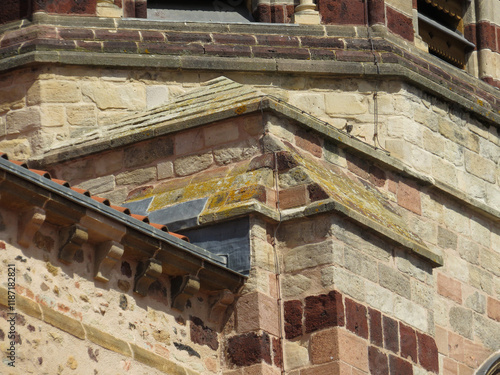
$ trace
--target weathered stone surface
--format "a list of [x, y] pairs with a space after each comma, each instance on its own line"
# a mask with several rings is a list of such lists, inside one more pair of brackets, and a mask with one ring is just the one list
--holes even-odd
[[466, 150], [465, 155], [465, 162], [466, 170], [470, 173], [491, 183], [495, 183], [496, 179], [495, 173], [496, 167], [495, 163], [487, 159], [482, 157], [475, 153]]
[[261, 336], [254, 333], [248, 333], [246, 334], [232, 337], [228, 339], [227, 346], [227, 351], [228, 359], [237, 366], [247, 366], [265, 361], [271, 365], [270, 342], [269, 336], [265, 333]]
[[238, 333], [242, 333], [251, 331], [262, 330], [274, 335], [279, 336], [278, 319], [278, 312], [277, 303], [275, 299], [259, 292], [255, 292], [244, 295], [239, 299], [236, 306], [236, 328]]
[[483, 316], [478, 314], [474, 314], [473, 318], [473, 322], [470, 322], [471, 326], [469, 327], [470, 331], [474, 332], [475, 337], [479, 338], [479, 339], [483, 345], [491, 350], [497, 350], [500, 346], [500, 326], [496, 320], [489, 319]]
[[6, 134], [15, 134], [22, 133], [26, 131], [31, 130], [35, 128], [40, 127], [41, 123], [41, 113], [39, 108], [33, 107], [27, 108], [9, 112], [6, 116]]
[[97, 126], [97, 115], [96, 106], [92, 104], [84, 104], [80, 103], [77, 105], [69, 105], [65, 106], [66, 110], [66, 117], [67, 121], [70, 125], [79, 126]]
[[399, 333], [398, 322], [391, 318], [387, 316], [383, 316], [382, 320], [383, 324], [384, 340], [384, 348], [385, 348], [395, 353], [399, 353]]
[[364, 306], [346, 297], [345, 302], [345, 308], [346, 328], [357, 335], [366, 339], [368, 339], [368, 329], [367, 308]]
[[473, 333], [473, 315], [471, 310], [465, 309], [461, 307], [453, 307], [450, 309], [449, 316], [450, 324], [453, 330], [461, 335], [470, 339], [472, 339]]
[[283, 290], [282, 294], [284, 298], [290, 297], [294, 297], [298, 296], [309, 289], [312, 283], [311, 279], [303, 275], [299, 274], [293, 275], [285, 274], [282, 280], [282, 286]]
[[259, 146], [257, 141], [251, 139], [239, 143], [230, 145], [215, 149], [213, 153], [215, 162], [219, 165], [225, 165], [236, 162], [248, 159], [255, 155], [260, 151]]
[[84, 328], [86, 333], [86, 338], [96, 344], [113, 351], [131, 357], [132, 353], [128, 343], [118, 338], [111, 334], [102, 331], [92, 326], [84, 324]]
[[202, 345], [206, 345], [212, 349], [217, 350], [219, 346], [218, 337], [216, 332], [210, 328], [205, 326], [202, 320], [196, 317], [192, 317], [190, 327], [190, 334], [191, 340], [195, 343]]
[[204, 154], [187, 156], [174, 160], [174, 169], [177, 175], [184, 176], [199, 172], [207, 168], [214, 163], [213, 157], [211, 153], [206, 153]]
[[111, 175], [105, 177], [101, 177], [81, 183], [77, 187], [87, 190], [93, 195], [99, 195], [99, 194], [113, 190], [115, 187], [115, 177]]
[[399, 296], [396, 296], [394, 302], [394, 314], [396, 318], [416, 328], [421, 331], [427, 332], [429, 328], [428, 321], [428, 310], [421, 306], [415, 304], [414, 302]]
[[151, 168], [137, 169], [129, 172], [125, 172], [121, 173], [116, 176], [116, 185], [139, 185], [147, 182], [156, 179], [156, 167], [149, 167]]
[[297, 300], [292, 300], [290, 301], [285, 301], [284, 306], [285, 334], [287, 339], [292, 339], [302, 335], [302, 323], [303, 309], [301, 301]]
[[306, 333], [313, 332], [319, 329], [337, 326], [343, 326], [345, 321], [344, 318], [344, 310], [341, 293], [334, 291], [327, 295], [311, 296], [306, 298], [304, 311], [305, 319], [305, 327]]
[[368, 350], [369, 366], [370, 374], [377, 375], [389, 375], [389, 368], [387, 355], [374, 346], [370, 346]]
[[419, 364], [427, 370], [435, 373], [439, 373], [439, 369], [438, 352], [436, 344], [433, 338], [430, 336], [417, 332], [418, 348]]
[[144, 85], [138, 84], [124, 84], [118, 85], [112, 82], [104, 82], [99, 81], [95, 82], [82, 84], [82, 92], [83, 96], [89, 99], [96, 104], [98, 108], [102, 110], [111, 109], [125, 109], [133, 111], [134, 110], [144, 109], [146, 106], [146, 91]]
[[308, 365], [309, 361], [309, 352], [307, 348], [302, 346], [298, 343], [286, 341], [285, 346], [285, 362], [286, 368], [291, 370], [297, 368], [303, 367]]
[[378, 272], [377, 265], [376, 261], [372, 258], [360, 253], [359, 251], [346, 245], [344, 253], [344, 260], [346, 268], [353, 272], [370, 280], [370, 281], [377, 282], [378, 280]]
[[320, 364], [338, 360], [340, 359], [338, 336], [338, 328], [330, 328], [332, 329], [323, 330], [319, 332], [315, 333], [311, 336], [311, 360], [313, 364]]
[[53, 80], [42, 80], [36, 82], [28, 89], [27, 96], [27, 101], [28, 105], [35, 105], [45, 103], [73, 103], [80, 102], [82, 97], [78, 83], [73, 81]]
[[158, 180], [169, 178], [174, 176], [174, 174], [173, 163], [169, 161], [170, 162], [165, 162], [157, 164], [157, 176]]
[[409, 298], [411, 293], [410, 280], [392, 267], [389, 267], [383, 264], [379, 264], [379, 275], [380, 285], [404, 297]]
[[343, 257], [343, 245], [339, 242], [331, 240], [328, 240], [323, 242], [301, 246], [295, 248], [287, 252], [284, 257], [285, 269], [287, 272], [291, 272], [300, 270], [325, 264], [336, 263], [336, 260]]
[[342, 93], [329, 93], [325, 94], [325, 107], [326, 113], [332, 116], [337, 115], [357, 115], [366, 113], [368, 110], [368, 101], [366, 97], [362, 95], [353, 93], [349, 94], [344, 92]]

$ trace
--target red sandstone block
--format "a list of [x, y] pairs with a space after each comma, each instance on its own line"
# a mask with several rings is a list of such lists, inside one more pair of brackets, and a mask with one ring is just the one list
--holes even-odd
[[471, 341], [464, 339], [463, 345], [464, 359], [464, 363], [468, 366], [473, 368], [477, 368], [491, 355], [490, 351], [480, 344], [477, 344]]
[[345, 49], [348, 50], [367, 50], [371, 51], [372, 49], [372, 43], [367, 39], [347, 38], [345, 40]]
[[370, 326], [370, 342], [376, 346], [383, 347], [383, 341], [382, 320], [382, 314], [378, 311], [368, 307]]
[[29, 28], [25, 29], [17, 30], [7, 32], [1, 41], [0, 46], [5, 47], [20, 44], [29, 40], [35, 39], [37, 35], [37, 31], [33, 28]]
[[[336, 57], [338, 61], [359, 62], [373, 62], [374, 60], [374, 52], [368, 51], [352, 51], [338, 50], [340, 51], [336, 51]], [[379, 54], [375, 53], [377, 57], [377, 61], [379, 58]]]
[[345, 304], [346, 328], [357, 335], [366, 339], [368, 339], [368, 330], [367, 311], [366, 307], [346, 297]]
[[285, 209], [303, 206], [308, 203], [308, 196], [307, 185], [299, 185], [279, 192], [280, 208]]
[[500, 301], [492, 298], [488, 296], [487, 307], [487, 313], [490, 318], [500, 322]]
[[248, 45], [255, 45], [256, 41], [254, 37], [250, 35], [227, 34], [213, 34], [212, 36], [215, 43], [222, 44], [227, 44]]
[[272, 345], [273, 359], [274, 365], [280, 368], [282, 368], [283, 364], [283, 358], [282, 353], [283, 355], [282, 346], [282, 345], [279, 338], [273, 338], [272, 341]]
[[308, 49], [302, 48], [295, 48], [291, 47], [287, 48], [273, 47], [262, 47], [256, 46], [252, 47], [252, 51], [255, 57], [270, 58], [300, 59], [302, 60], [306, 59], [310, 59], [310, 54]]
[[302, 335], [302, 318], [303, 312], [302, 305], [301, 301], [297, 300], [290, 301], [285, 301], [284, 306], [285, 333], [286, 339], [291, 339]]
[[306, 47], [320, 48], [335, 49], [344, 49], [344, 42], [342, 39], [335, 37], [311, 37], [305, 36], [300, 38], [301, 46]]
[[[351, 374], [352, 369], [351, 366], [339, 361], [329, 363], [320, 365], [307, 368], [300, 371], [300, 375], [346, 375]], [[289, 374], [292, 375], [292, 373]]]
[[88, 29], [60, 29], [59, 32], [59, 36], [63, 39], [67, 39], [71, 40], [80, 39], [80, 40], [85, 39], [90, 39], [90, 40], [94, 39], [94, 34], [92, 30]]
[[378, 24], [382, 24], [385, 25], [385, 4], [384, 0], [371, 0], [368, 4], [370, 25]]
[[495, 32], [494, 26], [489, 23], [491, 22], [485, 21], [481, 21], [476, 25], [477, 35], [477, 50], [485, 49], [489, 49], [495, 51], [496, 47]]
[[104, 41], [103, 44], [103, 52], [118, 53], [137, 53], [137, 45], [135, 42], [119, 41]]
[[463, 337], [452, 332], [448, 332], [448, 349], [449, 357], [450, 357], [460, 362], [464, 362], [464, 341]]
[[309, 197], [309, 200], [312, 202], [329, 198], [329, 196], [327, 192], [325, 192], [321, 186], [315, 183], [314, 183], [307, 186], [308, 193]]
[[385, 172], [381, 169], [375, 166], [370, 166], [369, 169], [369, 181], [373, 183], [375, 185], [379, 187], [384, 187], [385, 185], [386, 180], [386, 176]]
[[176, 55], [180, 54], [187, 55], [193, 55], [195, 54], [200, 55], [205, 53], [202, 45], [196, 44], [182, 45], [184, 44], [177, 44], [157, 43], [148, 42], [144, 43], [139, 43], [139, 53], [146, 54], [155, 54], [170, 55], [174, 54]]
[[191, 340], [195, 343], [202, 345], [206, 345], [213, 350], [217, 350], [219, 346], [218, 337], [216, 332], [210, 328], [205, 326], [202, 320], [196, 317], [191, 317], [190, 334]]
[[165, 34], [168, 42], [174, 42], [191, 43], [195, 42], [204, 43], [208, 43], [212, 41], [210, 35], [211, 34], [199, 33], [185, 33], [167, 32]]
[[102, 42], [87, 41], [79, 40], [77, 42], [76, 40], [77, 49], [82, 50], [84, 50], [92, 52], [101, 52], [102, 50]]
[[401, 356], [404, 358], [409, 359], [418, 364], [417, 349], [417, 343], [416, 332], [411, 328], [405, 325], [400, 322], [399, 325], [400, 334], [400, 338]]
[[391, 354], [389, 357], [389, 359], [390, 375], [413, 375], [413, 367], [411, 363], [399, 357], [395, 356]]
[[227, 355], [230, 362], [238, 366], [248, 366], [254, 364], [260, 363], [264, 361], [271, 365], [270, 341], [269, 337], [265, 332], [261, 337], [254, 332], [232, 337], [228, 339], [227, 346]]
[[336, 326], [344, 326], [344, 308], [341, 294], [335, 291], [331, 291], [328, 295], [323, 295], [306, 297], [305, 302], [305, 323], [306, 333], [314, 332], [319, 329]]
[[432, 337], [422, 333], [417, 332], [418, 348], [418, 352], [419, 362], [422, 367], [428, 371], [431, 371], [435, 373], [439, 373], [438, 350], [435, 341]]
[[310, 52], [312, 61], [313, 60], [334, 60], [336, 59], [335, 54], [333, 51], [322, 49], [311, 49]]
[[117, 40], [126, 41], [140, 41], [140, 36], [139, 31], [133, 30], [111, 30], [95, 29], [94, 31], [95, 35], [95, 39], [102, 40], [112, 40], [119, 41]]
[[399, 353], [399, 337], [398, 322], [391, 318], [383, 315], [383, 320], [384, 342], [384, 347], [389, 350], [393, 351], [395, 353]]
[[458, 375], [473, 375], [475, 370], [463, 364], [458, 364]]
[[274, 35], [256, 35], [257, 43], [259, 45], [269, 46], [284, 47], [299, 47], [299, 40], [296, 36]]
[[341, 328], [337, 328], [338, 332], [339, 356], [340, 360], [362, 371], [367, 372], [369, 371], [368, 348], [366, 340], [360, 338]]
[[322, 158], [322, 146], [321, 141], [316, 135], [309, 132], [303, 130], [299, 130], [295, 136], [295, 141], [297, 146], [307, 151], [318, 158]]
[[339, 346], [339, 335], [338, 328], [332, 328], [327, 330], [323, 330], [319, 332], [314, 333], [311, 337], [310, 346], [310, 357], [313, 364], [321, 364], [339, 360], [340, 359]]
[[458, 281], [450, 278], [438, 272], [437, 279], [437, 289], [438, 293], [445, 297], [450, 299], [460, 304], [462, 303], [462, 292], [461, 283]]
[[249, 46], [240, 46], [216, 45], [208, 44], [204, 46], [205, 54], [210, 55], [214, 55], [228, 57], [236, 56], [245, 57], [251, 57], [251, 50]]
[[387, 26], [391, 31], [400, 36], [410, 41], [414, 41], [414, 33], [412, 19], [409, 17], [403, 14], [388, 6], [386, 8]]
[[443, 375], [458, 375], [458, 366], [457, 362], [449, 358], [444, 357], [443, 360]]
[[360, 177], [364, 179], [368, 180], [370, 176], [369, 171], [369, 167], [370, 167], [369, 163], [365, 160], [351, 154], [347, 153], [346, 152], [347, 165], [349, 170]]
[[161, 42], [165, 41], [165, 36], [162, 32], [142, 30], [143, 31], [140, 31], [141, 38], [142, 36], [142, 41], [152, 41]]
[[365, 24], [365, 5], [363, 0], [340, 0], [332, 2], [328, 0], [318, 0], [318, 9], [322, 19], [322, 23], [327, 24], [340, 24], [361, 25]]
[[416, 187], [412, 184], [408, 184], [401, 180], [400, 180], [398, 185], [397, 196], [397, 201], [400, 206], [420, 215], [421, 215], [421, 203], [420, 194]]
[[370, 346], [368, 353], [369, 363], [370, 375], [389, 375], [389, 367], [388, 362], [387, 355], [383, 353], [374, 346]]

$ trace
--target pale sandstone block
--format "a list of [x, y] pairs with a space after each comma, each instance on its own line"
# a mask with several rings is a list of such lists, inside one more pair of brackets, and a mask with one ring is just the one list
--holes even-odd
[[51, 104], [46, 105], [45, 103], [40, 106], [41, 112], [41, 125], [48, 127], [59, 127], [65, 125], [65, 110], [64, 106], [59, 104], [55, 104], [51, 105]]
[[419, 330], [427, 333], [429, 328], [428, 323], [428, 310], [421, 306], [417, 305], [412, 301], [408, 299], [398, 296], [396, 296], [394, 302], [394, 313], [395, 317], [409, 325], [413, 326]]
[[449, 312], [449, 316], [450, 326], [452, 327], [453, 331], [464, 337], [471, 339], [473, 338], [473, 317], [472, 310], [467, 309], [460, 307], [452, 306]]
[[457, 257], [454, 251], [449, 250], [449, 251], [444, 252], [444, 259], [446, 272], [447, 276], [449, 276], [461, 281], [467, 285], [469, 281], [469, 263], [466, 261]]
[[491, 272], [495, 275], [499, 277], [500, 277], [500, 254], [499, 252], [487, 251], [483, 251], [481, 254], [481, 262], [482, 267]]
[[490, 160], [483, 157], [475, 153], [466, 150], [465, 155], [465, 162], [466, 170], [470, 173], [491, 183], [496, 183], [496, 174], [495, 176], [496, 168], [496, 164]]
[[379, 264], [379, 275], [380, 285], [404, 297], [410, 298], [411, 291], [410, 282], [409, 278], [405, 275], [402, 275], [398, 270], [383, 264]]
[[428, 129], [423, 129], [423, 147], [428, 151], [436, 155], [441, 156], [444, 154], [444, 139], [439, 134]]
[[146, 108], [146, 94], [145, 85], [136, 83], [132, 84], [123, 84], [111, 82], [87, 82], [82, 85], [82, 94], [96, 104], [99, 109], [117, 109], [140, 110]]
[[459, 167], [464, 165], [464, 147], [459, 144], [449, 140], [446, 140], [444, 144], [445, 144], [444, 154], [444, 158], [449, 161], [456, 166]]
[[121, 8], [115, 5], [110, 1], [106, 1], [108, 2], [102, 1], [97, 4], [96, 13], [97, 16], [100, 17], [119, 18], [123, 16], [123, 12]]
[[325, 94], [325, 109], [327, 114], [332, 115], [352, 115], [363, 114], [368, 111], [368, 101], [366, 97], [360, 94], [348, 93], [343, 92], [341, 93], [329, 93]]
[[416, 170], [427, 173], [432, 169], [433, 165], [433, 161], [435, 157], [430, 153], [421, 149], [420, 147], [413, 145], [411, 147], [411, 163]]
[[177, 175], [182, 176], [186, 176], [206, 169], [213, 164], [213, 157], [212, 153], [206, 153], [204, 154], [196, 155], [192, 155], [180, 158], [174, 161], [174, 169]]
[[157, 164], [157, 170], [158, 180], [173, 177], [174, 175], [173, 163], [169, 161], [170, 162], [165, 162]]
[[70, 105], [66, 106], [66, 116], [67, 120], [70, 125], [79, 126], [97, 126], [96, 108], [94, 104], [87, 104], [81, 103], [76, 105]]
[[248, 280], [245, 284], [241, 293], [249, 293], [257, 291], [265, 293], [270, 295], [270, 279], [273, 274], [267, 271], [257, 268], [252, 268], [250, 271]]
[[261, 363], [256, 365], [245, 367], [242, 370], [242, 374], [245, 375], [279, 375], [282, 373], [281, 372], [278, 368], [269, 366], [265, 363]]
[[493, 290], [493, 284], [494, 284], [492, 275], [490, 273], [486, 272], [481, 268], [473, 266], [474, 265], [469, 265], [469, 275], [470, 285], [478, 289], [483, 291], [488, 294], [491, 294]]
[[127, 172], [121, 173], [116, 176], [116, 185], [138, 185], [156, 179], [156, 167], [148, 167], [150, 168], [138, 169]]
[[168, 87], [164, 86], [156, 85], [150, 85], [146, 87], [146, 97], [147, 109], [151, 109], [154, 108], [159, 107], [168, 103], [170, 98]]
[[288, 370], [292, 370], [292, 369], [304, 367], [309, 365], [309, 354], [308, 349], [302, 346], [298, 343], [286, 341], [284, 346], [285, 352], [284, 358], [285, 362], [285, 368]]
[[73, 81], [53, 80], [44, 80], [36, 82], [28, 89], [27, 98], [28, 105], [35, 105], [45, 103], [73, 103], [80, 102], [82, 97], [78, 83]]
[[305, 93], [295, 94], [291, 93], [289, 99], [289, 103], [315, 116], [319, 116], [324, 115], [325, 111], [325, 99], [324, 94], [320, 93]]
[[84, 328], [86, 333], [86, 338], [96, 344], [113, 351], [122, 354], [126, 356], [132, 356], [132, 352], [127, 342], [124, 341], [108, 333], [102, 331], [94, 327], [84, 324]]
[[486, 187], [486, 201], [490, 206], [491, 207], [500, 207], [500, 189], [493, 185], [487, 184]]
[[372, 307], [384, 313], [392, 315], [394, 311], [394, 298], [395, 294], [387, 289], [382, 287], [375, 283], [369, 282], [365, 282], [366, 298], [366, 302]]
[[115, 177], [112, 175], [109, 176], [101, 177], [84, 182], [78, 185], [77, 187], [87, 190], [89, 190], [92, 195], [98, 195], [104, 192], [112, 191], [115, 187]]
[[444, 209], [444, 222], [448, 228], [466, 236], [470, 236], [470, 221], [468, 217], [461, 212], [459, 212], [455, 209], [446, 207]]
[[182, 155], [198, 151], [205, 147], [204, 140], [204, 134], [202, 129], [195, 129], [179, 133], [175, 135], [174, 142], [174, 149], [176, 155]]
[[236, 162], [249, 159], [260, 152], [260, 146], [257, 140], [252, 138], [235, 144], [233, 144], [221, 147], [213, 151], [215, 162], [219, 165], [225, 165]]
[[281, 283], [283, 296], [285, 298], [291, 298], [300, 296], [301, 294], [305, 292], [310, 288], [312, 283], [311, 279], [303, 275], [299, 274], [295, 275], [285, 274], [282, 279]]
[[322, 283], [325, 284], [332, 280], [335, 287], [337, 289], [341, 292], [346, 294], [360, 301], [366, 301], [366, 292], [365, 281], [361, 278], [356, 275], [341, 268], [329, 267], [322, 270]]
[[386, 0], [388, 5], [392, 6], [393, 8], [398, 10], [399, 11], [406, 13], [407, 16], [411, 17], [413, 8], [411, 0]]
[[259, 267], [268, 271], [273, 272], [275, 271], [275, 259], [273, 246], [266, 241], [255, 237], [251, 239], [252, 250], [251, 255], [252, 259], [252, 263], [251, 263], [253, 267]]
[[343, 254], [343, 244], [336, 241], [329, 240], [319, 243], [300, 246], [290, 250], [284, 254], [284, 263], [286, 272], [292, 272], [308, 268], [326, 264], [338, 263], [337, 260], [342, 260]]
[[27, 139], [16, 139], [14, 140], [8, 140], [0, 141], [0, 148], [2, 152], [7, 153], [10, 159], [13, 160], [26, 161], [31, 155], [31, 149], [30, 144]]
[[36, 128], [40, 127], [41, 123], [41, 112], [39, 108], [33, 107], [28, 108], [9, 112], [6, 116], [6, 134], [16, 134]]
[[47, 306], [41, 305], [41, 307], [43, 314], [43, 320], [47, 323], [64, 331], [71, 334], [76, 337], [81, 339], [85, 339], [85, 332], [82, 323], [76, 320], [58, 312]]

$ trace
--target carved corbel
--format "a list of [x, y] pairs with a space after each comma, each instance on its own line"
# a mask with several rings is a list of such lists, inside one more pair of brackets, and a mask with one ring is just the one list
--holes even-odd
[[225, 289], [220, 292], [214, 296], [210, 299], [211, 304], [211, 308], [209, 320], [210, 322], [220, 324], [224, 316], [227, 309], [234, 301], [235, 297], [233, 293], [229, 290]]
[[65, 228], [61, 231], [60, 238], [61, 247], [60, 248], [58, 257], [61, 262], [68, 264], [72, 262], [75, 254], [77, 250], [81, 249], [82, 245], [88, 241], [88, 234], [87, 229], [77, 224]]
[[46, 212], [41, 208], [37, 207], [33, 207], [33, 208], [21, 215], [20, 216], [18, 226], [18, 243], [24, 247], [28, 247], [31, 243], [33, 239], [34, 235], [39, 229], [44, 222], [46, 218]]
[[141, 264], [138, 267], [135, 279], [134, 292], [135, 292], [143, 296], [147, 296], [150, 285], [159, 278], [162, 273], [162, 264], [160, 261], [150, 258], [145, 264]]
[[177, 277], [172, 280], [171, 287], [172, 308], [183, 311], [189, 298], [190, 298], [199, 291], [200, 287], [200, 282], [199, 278], [193, 275], [186, 275], [181, 277]]
[[100, 244], [95, 253], [94, 275], [94, 279], [100, 281], [105, 282], [109, 282], [109, 275], [112, 269], [116, 263], [120, 260], [124, 253], [124, 247], [120, 243], [113, 241], [107, 241]]

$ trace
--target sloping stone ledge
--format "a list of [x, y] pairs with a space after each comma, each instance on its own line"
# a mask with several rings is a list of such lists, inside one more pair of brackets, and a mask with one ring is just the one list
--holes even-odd
[[[85, 340], [117, 353], [131, 358], [146, 365], [172, 375], [196, 375], [198, 373], [158, 355], [133, 343], [119, 339], [109, 334], [49, 308], [38, 303], [22, 295], [16, 294], [16, 299], [15, 312], [21, 312], [34, 318], [49, 324], [82, 340]], [[8, 307], [8, 291], [5, 287], [0, 287], [0, 305]]]
[[[1, 26], [0, 72], [35, 63], [55, 63], [78, 65], [141, 68], [159, 68], [172, 69], [285, 73], [376, 78], [396, 77], [453, 103], [489, 122], [500, 126], [500, 100], [497, 89], [459, 69], [454, 67], [402, 40], [380, 25], [370, 28], [355, 26], [319, 26], [163, 22], [134, 19], [115, 19], [35, 14], [32, 22], [24, 20]], [[79, 26], [91, 33], [63, 37], [59, 35], [67, 27]], [[122, 40], [107, 36], [110, 31], [124, 33]], [[140, 32], [155, 33], [156, 37], [150, 40], [140, 37]], [[101, 46], [89, 49], [79, 43], [89, 41]], [[169, 33], [174, 37], [173, 42], [166, 39]], [[8, 35], [27, 30], [23, 35]], [[99, 33], [99, 39], [93, 36], [92, 30]]]

